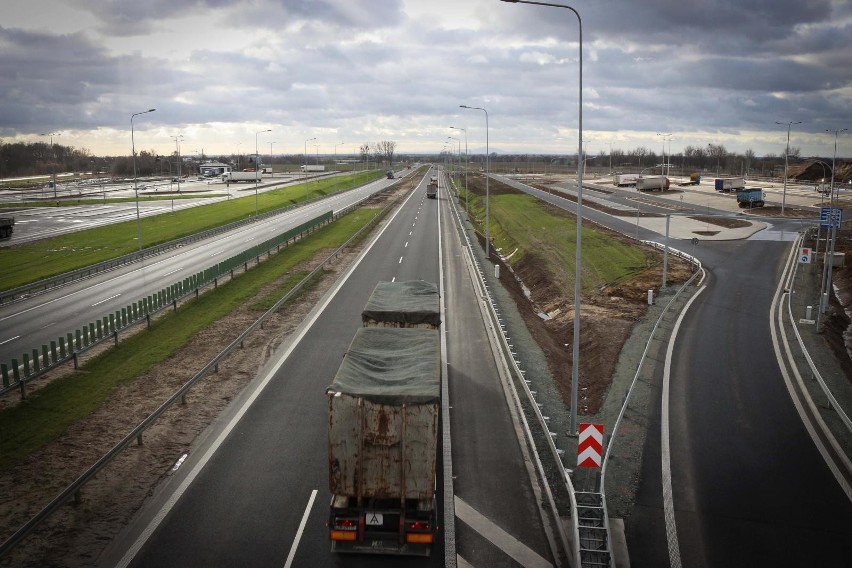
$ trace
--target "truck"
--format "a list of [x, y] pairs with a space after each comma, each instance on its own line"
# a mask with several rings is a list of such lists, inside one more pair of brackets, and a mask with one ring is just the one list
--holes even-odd
[[395, 179], [394, 171], [389, 169], [388, 171], [387, 169], [386, 175], [387, 179]]
[[640, 176], [636, 181], [636, 190], [668, 190], [670, 186], [669, 179], [665, 176], [659, 175], [654, 175], [650, 176]]
[[696, 172], [692, 172], [689, 176], [689, 180], [678, 183], [678, 186], [688, 186], [699, 185], [701, 180], [701, 176]]
[[764, 199], [764, 193], [762, 189], [758, 188], [741, 188], [736, 191], [736, 197], [739, 208], [746, 208], [763, 207], [765, 204]]
[[614, 185], [619, 187], [630, 186], [635, 186], [640, 174], [616, 174], [614, 177]]
[[430, 177], [429, 185], [428, 183], [427, 188], [426, 197], [432, 199], [437, 199], [438, 181], [438, 175], [434, 175]]
[[325, 172], [325, 165], [301, 165], [300, 167], [302, 172]]
[[743, 177], [729, 177], [725, 178], [715, 178], [714, 185], [716, 191], [725, 192], [737, 191], [745, 188]]
[[332, 552], [429, 556], [437, 534], [438, 513], [436, 500], [438, 431], [441, 389], [441, 353], [436, 291], [431, 295], [427, 286], [411, 283], [380, 283], [362, 315], [364, 326], [358, 329], [326, 394], [328, 399], [328, 467], [331, 498], [327, 524]]
[[248, 172], [242, 171], [233, 171], [222, 174], [222, 180], [226, 182], [251, 181], [251, 182], [260, 181], [262, 176], [260, 172], [252, 171]]
[[12, 235], [15, 222], [15, 217], [0, 217], [0, 238], [10, 238]]

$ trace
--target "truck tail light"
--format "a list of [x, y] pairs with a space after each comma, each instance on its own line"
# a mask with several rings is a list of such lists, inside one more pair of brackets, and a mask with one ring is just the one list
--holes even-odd
[[358, 523], [358, 519], [339, 518], [335, 518], [329, 534], [331, 540], [349, 541], [353, 541], [357, 540]]
[[431, 529], [432, 529], [430, 521], [416, 520], [414, 521], [407, 521], [405, 529], [405, 539], [407, 543], [418, 544], [432, 544], [434, 539]]

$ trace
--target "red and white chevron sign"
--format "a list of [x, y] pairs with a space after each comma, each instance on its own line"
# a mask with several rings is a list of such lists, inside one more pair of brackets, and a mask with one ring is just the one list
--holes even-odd
[[598, 468], [601, 467], [604, 424], [579, 424], [578, 457], [578, 467]]

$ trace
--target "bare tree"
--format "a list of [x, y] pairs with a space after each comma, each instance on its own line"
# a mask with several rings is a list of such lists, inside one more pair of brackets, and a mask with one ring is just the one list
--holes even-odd
[[384, 140], [376, 143], [376, 153], [382, 157], [383, 159], [387, 161], [388, 166], [392, 165], [394, 155], [395, 151], [395, 147], [396, 143], [393, 141]]

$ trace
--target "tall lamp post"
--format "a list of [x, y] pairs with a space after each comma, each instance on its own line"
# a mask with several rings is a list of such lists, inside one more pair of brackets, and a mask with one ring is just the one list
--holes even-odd
[[485, 230], [486, 252], [486, 258], [490, 260], [490, 199], [489, 184], [490, 162], [489, 133], [488, 114], [487, 110], [481, 107], [473, 107], [465, 105], [460, 105], [460, 108], [463, 108], [475, 110], [480, 110], [485, 113], [486, 123], [486, 169], [485, 173], [486, 187], [486, 217]]
[[657, 133], [657, 137], [658, 136], [662, 137], [663, 143], [663, 150], [662, 154], [663, 156], [662, 175], [666, 176], [667, 163], [666, 158], [666, 140], [671, 138], [672, 134], [670, 133]]
[[271, 177], [274, 177], [274, 174], [272, 170], [273, 152], [272, 153], [273, 144], [278, 142], [272, 141], [270, 141], [270, 169], [270, 173]]
[[345, 142], [341, 142], [334, 145], [334, 164], [336, 168], [337, 162], [337, 157], [336, 159], [337, 151], [337, 147], [341, 145], [345, 144]]
[[[307, 179], [307, 157], [306, 150], [308, 141], [312, 141], [318, 139], [315, 137], [307, 139], [304, 143], [303, 163], [304, 170], [304, 174], [305, 182]], [[305, 197], [307, 201], [307, 184], [305, 190]]]
[[582, 254], [581, 249], [583, 177], [583, 148], [582, 103], [583, 78], [582, 65], [582, 21], [578, 12], [572, 7], [565, 5], [525, 0], [501, 0], [505, 2], [537, 5], [568, 9], [577, 16], [579, 28], [579, 90], [578, 97], [579, 103], [578, 128], [579, 132], [578, 155], [578, 171], [577, 212], [575, 274], [575, 288], [574, 292], [575, 308], [573, 332], [571, 413], [570, 420], [570, 435], [577, 435], [577, 429], [578, 391], [580, 358], [579, 349], [581, 296]]
[[[451, 150], [456, 148], [458, 149], [457, 162], [457, 167], [460, 168], [460, 147], [461, 149], [460, 139], [448, 135], [448, 140], [452, 140], [454, 146]], [[451, 169], [453, 168], [452, 163], [452, 154], [450, 157], [450, 163]]]
[[826, 308], [827, 299], [831, 285], [833, 274], [833, 263], [836, 241], [836, 234], [837, 224], [835, 223], [834, 206], [835, 203], [834, 182], [837, 148], [837, 139], [840, 133], [847, 130], [847, 128], [836, 130], [826, 130], [826, 132], [835, 133], [834, 150], [832, 165], [830, 208], [832, 214], [828, 216], [831, 221], [831, 249], [827, 256], [828, 262], [827, 275], [821, 287], [819, 310], [818, 309], [817, 331], [821, 331], [819, 322], [823, 312]]
[[788, 125], [787, 140], [785, 154], [785, 162], [783, 186], [782, 201], [782, 207], [781, 212], [784, 213], [785, 209], [787, 184], [788, 168], [789, 147], [791, 126], [794, 124], [801, 124], [801, 121], [796, 121], [780, 122], [776, 121], [776, 124], [781, 125]]
[[466, 214], [469, 218], [469, 205], [468, 182], [467, 178], [469, 166], [469, 159], [468, 148], [467, 133], [465, 128], [451, 126], [448, 128], [456, 130], [460, 130], [464, 132], [465, 140], [465, 164], [466, 162], [465, 171], [465, 198]]
[[40, 134], [40, 136], [50, 136], [50, 144], [52, 156], [52, 179], [54, 194], [54, 199], [58, 198], [57, 197], [56, 172], [56, 156], [55, 149], [53, 145], [53, 137], [61, 135], [57, 132], [48, 133]]
[[180, 185], [182, 176], [181, 167], [181, 161], [180, 147], [179, 142], [184, 138], [183, 135], [178, 135], [172, 138], [175, 140], [176, 144], [177, 160], [176, 165], [177, 175], [178, 191], [180, 194], [181, 190]]
[[258, 136], [260, 133], [271, 132], [271, 129], [264, 129], [266, 130], [256, 131], [256, 142], [255, 165], [255, 179], [256, 209], [256, 218], [259, 214], [258, 209], [258, 183], [260, 175], [259, 161], [258, 142]]
[[134, 117], [143, 114], [154, 112], [157, 109], [151, 108], [150, 110], [132, 114], [130, 119], [131, 125], [132, 152], [133, 162], [134, 186], [136, 201], [137, 231], [138, 248], [141, 253], [142, 248], [142, 243], [141, 226], [139, 206], [136, 160], [135, 146], [134, 125], [133, 121]]

